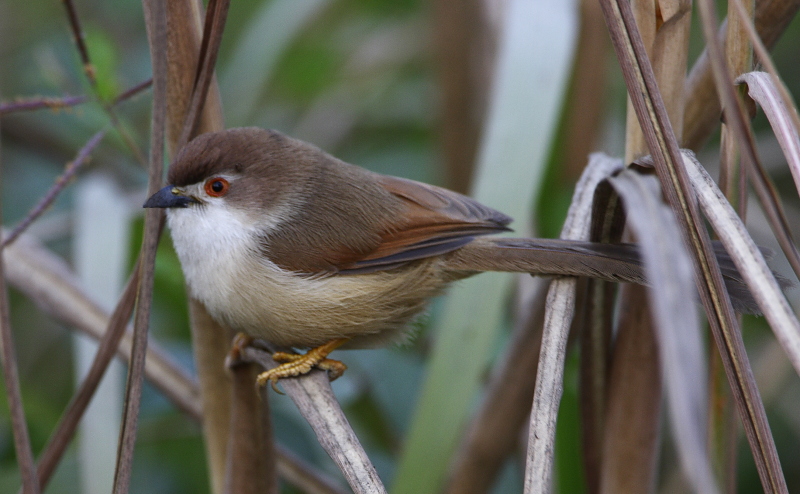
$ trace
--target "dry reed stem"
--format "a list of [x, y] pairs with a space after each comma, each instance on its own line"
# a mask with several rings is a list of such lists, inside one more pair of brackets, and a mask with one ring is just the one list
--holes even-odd
[[694, 203], [690, 198], [690, 186], [680, 159], [678, 148], [655, 87], [650, 68], [632, 22], [629, 7], [624, 1], [603, 0], [604, 10], [629, 89], [629, 93], [636, 99], [641, 123], [645, 126], [656, 166], [665, 194], [676, 213], [695, 257], [701, 295], [715, 339], [723, 355], [729, 378], [736, 390], [737, 404], [760, 468], [764, 467], [771, 472], [770, 477], [781, 478], [773, 442], [768, 429], [763, 405], [758, 396], [739, 330], [736, 326], [730, 300], [723, 286], [719, 268], [711, 252], [709, 239]]
[[[254, 385], [258, 370], [256, 366], [249, 363], [230, 366], [233, 384], [230, 441], [228, 451], [228, 462], [226, 482], [226, 492], [230, 494], [275, 494], [279, 492], [275, 466], [275, 453], [267, 389], [261, 389], [259, 394], [254, 392]], [[258, 435], [257, 440], [248, 440], [247, 435]]]
[[[153, 288], [156, 252], [165, 217], [164, 210], [151, 208], [145, 211], [144, 232], [138, 265], [140, 271], [134, 316], [133, 343], [126, 387], [126, 392], [113, 489], [115, 494], [125, 494], [129, 491], [143, 382]], [[152, 105], [148, 183], [148, 197], [162, 187], [166, 117], [167, 63], [167, 28], [165, 3], [160, 0], [144, 0], [143, 2], [153, 73], [153, 101]]]
[[[618, 333], [615, 342], [609, 371], [607, 404], [604, 421], [603, 451], [598, 485], [589, 487], [590, 492], [612, 493], [643, 493], [652, 492], [656, 477], [662, 392], [661, 375], [658, 363], [658, 349], [652, 322], [652, 316], [647, 303], [636, 305], [629, 303], [620, 308]], [[621, 288], [620, 297], [629, 301], [638, 299], [625, 292], [643, 292], [640, 286], [626, 285]]]
[[[637, 377], [642, 375], [659, 377], [658, 360], [640, 360], [640, 353], [656, 345], [654, 322], [648, 309], [648, 293], [644, 290], [627, 289], [620, 292], [620, 310], [627, 316], [619, 319], [617, 331], [625, 344], [614, 347], [611, 364], [599, 360], [600, 368], [592, 369], [591, 378], [593, 383], [614, 369], [614, 381], [597, 383], [594, 389], [600, 403], [591, 408], [600, 416], [584, 426], [586, 430], [592, 423], [598, 445], [585, 438], [587, 461], [592, 458], [591, 451], [597, 447], [603, 452], [597, 454], [601, 466], [589, 469], [588, 481], [593, 492], [613, 492], [619, 487], [635, 488], [634, 492], [644, 492], [652, 485], [656, 466], [653, 460], [656, 455], [661, 386], [653, 386]], [[634, 13], [671, 125], [680, 134], [683, 118], [683, 90], [686, 67], [691, 19], [691, 1], [673, 0], [656, 2], [644, 1], [633, 3]], [[633, 103], [629, 98], [627, 121], [625, 162], [648, 153], [647, 143], [634, 110]], [[602, 346], [589, 354], [605, 355], [610, 349]], [[622, 437], [638, 437], [640, 441], [624, 441]], [[629, 372], [630, 367], [637, 367], [638, 373]], [[625, 415], [631, 417], [630, 423], [624, 420]], [[616, 391], [627, 387], [628, 393]], [[643, 409], [653, 413], [642, 415]]]
[[800, 375], [800, 324], [758, 247], [749, 235], [743, 223], [730, 206], [712, 179], [691, 154], [683, 154], [687, 169], [698, 192], [698, 198], [707, 218], [714, 228], [748, 286], [764, 316], [770, 325], [798, 375]]
[[2, 366], [4, 382], [11, 420], [14, 448], [18, 465], [24, 494], [38, 494], [40, 490], [26, 420], [19, 379], [19, 373], [13, 336], [10, 322], [6, 282], [3, 271], [5, 252], [0, 248], [0, 274], [0, 359]]
[[[549, 492], [551, 484], [556, 418], [562, 392], [564, 363], [568, 334], [574, 311], [575, 278], [564, 278], [553, 281], [548, 290], [544, 326], [529, 427], [525, 476], [525, 494]], [[593, 154], [581, 179], [576, 186], [574, 196], [560, 237], [575, 240], [588, 240], [592, 205], [596, 184], [621, 167], [621, 161], [598, 154]]]
[[[707, 49], [698, 58], [691, 70], [686, 82], [686, 97], [682, 146], [695, 151], [699, 150], [719, 124], [719, 117], [721, 113], [721, 105], [714, 82]], [[754, 23], [755, 28], [766, 49], [774, 46], [800, 8], [800, 0], [761, 0], [756, 2]], [[721, 43], [725, 43], [726, 29], [722, 26], [717, 35]]]
[[[647, 292], [660, 370], [651, 372], [661, 376], [667, 393], [670, 422], [676, 448], [687, 479], [695, 492], [711, 493], [718, 492], [706, 448], [707, 428], [707, 387], [705, 353], [694, 295], [692, 266], [672, 212], [662, 201], [657, 180], [653, 176], [637, 173], [634, 168], [629, 168], [608, 180], [625, 204], [628, 226], [640, 245], [645, 271], [650, 287]], [[639, 435], [645, 436], [657, 433], [658, 425], [654, 421], [654, 413], [644, 419]], [[653, 465], [632, 465], [631, 470], [642, 470], [637, 476], [642, 480], [654, 478]], [[657, 405], [661, 396], [650, 396], [645, 386], [631, 392], [641, 394], [645, 403], [652, 401]], [[632, 452], [653, 460], [654, 451]], [[637, 485], [637, 491], [646, 491], [649, 485]], [[614, 473], [624, 479], [624, 472]], [[642, 331], [639, 327], [630, 331]], [[621, 445], [624, 450], [631, 446]], [[635, 359], [631, 354], [625, 358]], [[654, 447], [652, 442], [646, 446]]]
[[518, 444], [520, 432], [529, 413], [533, 396], [542, 335], [545, 295], [548, 285], [535, 278], [526, 276], [519, 281], [518, 292], [526, 292], [517, 305], [522, 313], [516, 320], [513, 333], [498, 364], [494, 369], [479, 409], [470, 421], [459, 447], [456, 452], [445, 491], [451, 494], [481, 494], [489, 491], [505, 460]]
[[[194, 356], [200, 383], [203, 408], [203, 432], [212, 492], [218, 494], [223, 493], [229, 437], [230, 419], [231, 381], [223, 365], [233, 335], [211, 318], [200, 303], [190, 299], [189, 308]], [[202, 13], [200, 3], [189, 0], [167, 2], [168, 43], [167, 144], [170, 156], [175, 154], [189, 108], [197, 74], [201, 40]], [[216, 85], [212, 80], [197, 129], [198, 133], [222, 130], [224, 126], [219, 95]]]
[[[357, 494], [380, 494], [386, 491], [377, 473], [349, 424], [332, 391], [327, 373], [319, 370], [313, 370], [302, 377], [282, 379], [281, 385], [314, 431], [321, 445], [343, 473], [353, 491]], [[279, 365], [272, 358], [271, 353], [249, 346], [241, 350], [241, 361], [258, 363], [265, 369], [270, 369]]]

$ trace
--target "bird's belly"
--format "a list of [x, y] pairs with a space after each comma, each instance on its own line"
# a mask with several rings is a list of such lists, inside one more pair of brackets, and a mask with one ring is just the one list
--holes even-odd
[[234, 330], [265, 339], [279, 345], [302, 347], [319, 345], [336, 338], [352, 338], [351, 347], [376, 345], [401, 338], [408, 321], [424, 310], [428, 299], [438, 294], [452, 276], [442, 271], [438, 257], [417, 261], [389, 271], [355, 275], [308, 276], [286, 271], [271, 262], [260, 253], [255, 228], [249, 234], [244, 220], [235, 216], [216, 217], [211, 210], [192, 216], [188, 210], [169, 210], [168, 217], [174, 243], [191, 295], [202, 303], [216, 320]]
[[319, 345], [336, 338], [352, 338], [351, 347], [371, 346], [401, 339], [407, 323], [424, 309], [429, 298], [438, 294], [447, 282], [436, 265], [439, 260], [428, 260], [387, 272], [356, 275], [334, 275], [322, 278], [306, 276], [284, 271], [276, 266], [262, 263], [220, 280], [212, 290], [191, 290], [217, 320], [237, 331], [265, 339], [279, 345], [302, 347]]

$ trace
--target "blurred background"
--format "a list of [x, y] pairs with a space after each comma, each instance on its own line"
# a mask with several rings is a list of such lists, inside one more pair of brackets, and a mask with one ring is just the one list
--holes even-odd
[[[506, 3], [502, 0], [238, 0], [232, 3], [217, 68], [227, 127], [250, 125], [273, 128], [311, 142], [343, 160], [382, 172], [462, 190], [473, 190], [472, 173], [480, 148], [492, 90]], [[42, 110], [1, 115], [2, 207], [5, 227], [16, 225], [40, 199], [94, 133], [110, 124], [105, 108], [116, 96], [151, 77], [141, 4], [137, 0], [75, 2], [98, 83], [94, 91], [88, 86], [62, 1], [0, 2], [0, 102], [11, 103], [20, 98], [88, 96], [86, 103], [58, 110]], [[151, 92], [142, 92], [114, 107], [119, 125], [107, 135], [72, 184], [29, 230], [74, 267], [101, 303], [111, 309], [139, 249], [146, 175], [132, 148], [146, 156], [148, 150]], [[592, 67], [588, 79], [571, 80], [553, 127], [530, 224], [514, 226], [541, 236], [557, 237], [571, 194], [588, 152], [601, 150], [620, 157], [624, 151], [625, 88], [600, 17], [600, 25], [584, 5], [574, 35], [575, 56], [565, 63]], [[427, 358], [442, 302], [437, 300], [426, 317], [417, 322], [418, 337], [403, 347], [338, 353], [351, 369], [333, 385], [341, 403], [386, 485], [391, 485], [426, 370]], [[13, 321], [24, 401], [35, 453], [40, 451], [70, 398], [83, 354], [71, 330], [42, 314], [26, 297], [11, 289]], [[208, 479], [199, 427], [150, 387], [143, 396], [132, 493], [208, 493]], [[748, 317], [745, 336], [791, 491], [800, 491], [800, 381], [776, 346], [764, 321]], [[184, 282], [167, 234], [159, 247], [151, 335], [182, 365], [192, 367]], [[584, 493], [578, 438], [575, 350], [568, 361], [558, 434], [555, 482], [557, 493]], [[323, 470], [338, 477], [336, 470], [286, 396], [272, 395], [276, 439]], [[781, 190], [791, 222], [800, 220], [796, 191], [762, 114], [756, 117], [759, 149]], [[797, 95], [800, 88], [800, 23], [794, 22], [772, 52], [786, 84]], [[84, 453], [73, 445], [46, 493], [89, 492]], [[0, 492], [16, 492], [19, 480], [4, 393], [0, 393]], [[102, 407], [110, 419], [83, 430], [82, 435], [106, 439], [115, 453], [119, 413], [113, 410], [125, 386], [122, 366], [111, 377], [108, 400]], [[742, 440], [738, 483], [741, 492], [757, 492], [760, 485], [746, 442]], [[519, 459], [510, 460], [492, 492], [521, 492], [523, 465]], [[661, 460], [666, 466], [659, 484], [664, 491], [674, 487], [674, 454], [667, 438]], [[717, 147], [714, 136], [701, 155], [701, 161], [713, 167]], [[765, 244], [770, 244], [757, 211], [750, 215], [756, 238], [763, 233]], [[700, 29], [693, 29], [690, 65], [701, 51]], [[502, 327], [493, 352], [499, 353], [507, 337]], [[88, 457], [109, 446], [89, 446]], [[779, 255], [772, 266], [782, 271]]]

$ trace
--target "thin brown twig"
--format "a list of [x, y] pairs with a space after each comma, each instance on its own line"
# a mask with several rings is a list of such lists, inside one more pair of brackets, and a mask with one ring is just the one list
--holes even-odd
[[143, 91], [152, 87], [153, 79], [151, 78], [133, 86], [127, 90], [117, 96], [113, 101], [110, 106], [113, 108], [124, 102]]
[[109, 104], [105, 103], [99, 93], [95, 69], [91, 62], [88, 49], [73, 0], [62, 0], [65, 6], [68, 18], [72, 32], [86, 76], [98, 101], [100, 101], [103, 108], [107, 114], [112, 125], [119, 134], [123, 141], [130, 150], [138, 162], [146, 167], [146, 160], [133, 139], [121, 124], [113, 108], [113, 104]]
[[30, 212], [12, 231], [3, 241], [0, 247], [4, 247], [12, 243], [22, 233], [40, 216], [45, 212], [84, 164], [88, 161], [91, 153], [104, 137], [107, 131], [105, 129], [96, 133], [84, 146], [79, 152], [74, 160], [68, 163], [63, 174], [57, 178], [55, 183], [40, 201]]
[[10, 103], [0, 103], [0, 115], [45, 109], [57, 110], [66, 108], [84, 103], [88, 99], [84, 94], [77, 96], [49, 97], [27, 98], [22, 98]]
[[[28, 430], [25, 418], [24, 406], [22, 400], [15, 346], [10, 322], [7, 291], [3, 270], [2, 261], [3, 252], [0, 248], [0, 358], [2, 364], [5, 388], [10, 411], [15, 450], [21, 476], [23, 492], [27, 494], [38, 494], [40, 490], [36, 475], [34, 459]], [[0, 222], [3, 217], [0, 212]]]
[[[134, 338], [126, 390], [125, 406], [123, 415], [113, 490], [115, 494], [126, 494], [129, 488], [144, 373], [153, 285], [156, 250], [164, 221], [164, 210], [151, 208], [146, 210], [144, 232], [140, 257], [140, 281], [138, 286], [134, 319]], [[161, 186], [162, 179], [166, 120], [167, 64], [167, 18], [165, 2], [157, 0], [143, 1], [147, 24], [153, 76], [153, 96], [148, 187], [149, 194], [155, 193]]]
[[190, 104], [179, 141], [176, 149], [180, 149], [187, 143], [194, 134], [200, 120], [208, 91], [214, 74], [215, 65], [226, 21], [230, 0], [211, 0], [206, 13], [204, 31], [201, 44], [200, 57]]
[[96, 89], [97, 83], [95, 70], [90, 60], [89, 53], [85, 42], [85, 38], [75, 6], [72, 0], [62, 0], [66, 9], [68, 18], [74, 39], [77, 46], [83, 67], [91, 86]]

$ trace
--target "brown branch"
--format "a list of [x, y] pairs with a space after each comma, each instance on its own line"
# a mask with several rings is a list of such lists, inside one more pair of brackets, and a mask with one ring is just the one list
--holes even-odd
[[200, 50], [199, 63], [190, 103], [183, 129], [177, 145], [177, 149], [183, 147], [195, 133], [205, 104], [207, 95], [214, 75], [214, 68], [220, 45], [230, 2], [230, 0], [211, 0], [206, 13], [206, 20]]
[[[2, 363], [4, 381], [10, 412], [15, 451], [22, 481], [22, 489], [25, 494], [37, 494], [41, 491], [38, 483], [30, 440], [29, 432], [27, 427], [22, 399], [14, 341], [10, 322], [7, 289], [4, 276], [2, 262], [0, 262], [0, 359]], [[5, 253], [0, 248], [0, 261], [5, 257]], [[0, 213], [0, 224], [2, 216]]]
[[[133, 344], [127, 382], [125, 402], [114, 481], [114, 494], [124, 494], [128, 492], [131, 474], [143, 380], [154, 278], [156, 252], [160, 235], [164, 222], [164, 210], [151, 208], [145, 211], [144, 234], [140, 256], [140, 272], [135, 314]], [[163, 169], [166, 116], [167, 65], [167, 27], [165, 2], [158, 0], [145, 0], [143, 3], [148, 31], [148, 38], [153, 69], [153, 98], [150, 142], [151, 146], [148, 187], [148, 197], [161, 188]]]
[[56, 182], [39, 202], [31, 211], [13, 230], [2, 242], [2, 247], [5, 247], [14, 242], [18, 237], [22, 233], [53, 203], [61, 191], [68, 185], [70, 181], [80, 169], [88, 160], [92, 151], [100, 142], [106, 134], [106, 130], [101, 130], [94, 135], [84, 146], [79, 152], [75, 159], [66, 165], [64, 173], [56, 179]]
[[89, 53], [85, 42], [85, 38], [73, 0], [62, 0], [66, 9], [68, 18], [75, 43], [77, 47], [85, 73], [91, 86], [96, 89], [97, 84], [95, 70], [90, 60]]
[[120, 104], [125, 102], [134, 96], [138, 94], [151, 87], [153, 83], [153, 79], [151, 78], [133, 86], [127, 90], [117, 96], [110, 105], [112, 108], [117, 106]]
[[66, 108], [84, 103], [88, 98], [83, 95], [78, 96], [51, 97], [29, 98], [19, 99], [12, 103], [0, 103], [0, 115], [4, 115], [19, 112], [33, 111], [45, 108], [55, 110]]

